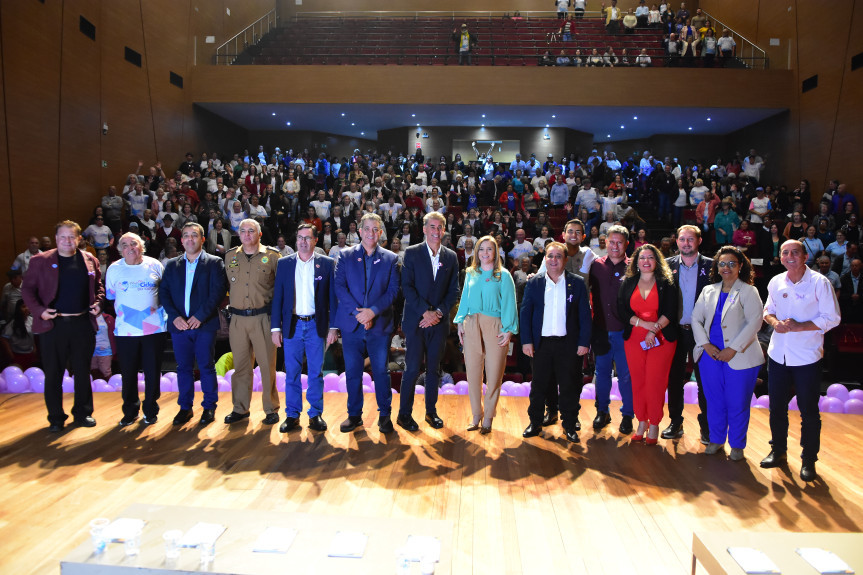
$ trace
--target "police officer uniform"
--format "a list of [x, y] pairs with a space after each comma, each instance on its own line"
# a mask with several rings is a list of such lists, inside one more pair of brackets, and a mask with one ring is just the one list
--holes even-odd
[[280, 255], [279, 250], [259, 244], [257, 252], [250, 256], [243, 252], [242, 246], [229, 250], [225, 257], [225, 267], [228, 280], [229, 304], [231, 315], [229, 338], [235, 369], [232, 381], [233, 415], [249, 416], [253, 374], [253, 364], [256, 358], [261, 372], [263, 410], [268, 417], [272, 413], [278, 423], [279, 397], [275, 384], [276, 362], [276, 349], [271, 339], [270, 324], [271, 301], [273, 297], [277, 265]]

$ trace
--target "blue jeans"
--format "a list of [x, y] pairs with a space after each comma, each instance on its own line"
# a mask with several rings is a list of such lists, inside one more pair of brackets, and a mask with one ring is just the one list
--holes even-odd
[[202, 408], [207, 409], [216, 409], [218, 398], [217, 376], [215, 368], [215, 344], [216, 332], [197, 329], [192, 329], [171, 333], [173, 348], [177, 364], [178, 403], [181, 409], [187, 410], [192, 408], [194, 403], [194, 378], [193, 369], [196, 359], [200, 372], [201, 387], [203, 394]]
[[348, 416], [362, 416], [364, 397], [362, 389], [362, 379], [364, 360], [363, 354], [367, 353], [370, 359], [377, 403], [380, 416], [391, 416], [392, 392], [389, 372], [387, 366], [390, 338], [389, 334], [369, 334], [363, 327], [359, 327], [356, 331], [348, 333], [342, 332], [342, 338], [346, 377], [346, 384], [348, 396]]
[[660, 219], [664, 219], [670, 212], [671, 201], [670, 200], [670, 195], [659, 190], [658, 197], [658, 215]]
[[596, 408], [598, 413], [605, 413], [609, 412], [610, 396], [612, 385], [612, 361], [617, 369], [619, 388], [622, 401], [621, 414], [632, 417], [634, 414], [632, 396], [632, 385], [624, 348], [623, 331], [613, 331], [608, 333], [608, 340], [611, 347], [609, 353], [595, 356], [595, 376]]
[[322, 370], [324, 357], [325, 339], [318, 335], [315, 319], [308, 321], [297, 320], [293, 338], [287, 338], [283, 333], [283, 346], [286, 377], [285, 384], [285, 412], [288, 417], [298, 417], [302, 410], [303, 401], [301, 383], [301, 376], [304, 354], [307, 360], [308, 370], [308, 386], [306, 397], [309, 403], [308, 416], [311, 418], [322, 414], [323, 408], [323, 381]]
[[787, 366], [768, 358], [768, 388], [770, 404], [770, 424], [773, 450], [779, 453], [787, 452], [788, 416], [788, 404], [791, 398], [792, 385], [795, 389], [801, 418], [801, 435], [802, 459], [803, 463], [815, 463], [820, 447], [820, 439], [821, 421], [819, 407], [821, 372], [821, 360], [811, 364], [800, 366]]

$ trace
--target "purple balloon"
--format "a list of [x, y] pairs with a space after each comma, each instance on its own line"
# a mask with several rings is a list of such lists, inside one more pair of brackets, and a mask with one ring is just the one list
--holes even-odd
[[44, 380], [45, 375], [41, 368], [35, 367], [31, 367], [23, 372], [32, 382], [35, 377], [40, 377]]
[[830, 413], [844, 413], [844, 402], [840, 399], [836, 397], [828, 397], [825, 402], [824, 406], [823, 411]]
[[828, 398], [836, 398], [840, 400], [844, 403], [849, 397], [849, 392], [847, 388], [843, 385], [839, 383], [834, 383], [828, 387], [826, 394]]
[[444, 383], [440, 388], [440, 392], [442, 393], [446, 390], [452, 389], [454, 392], [456, 387], [454, 383]]
[[19, 370], [19, 373], [12, 372], [7, 378], [7, 387], [9, 393], [25, 393], [30, 391], [30, 379]]
[[852, 398], [845, 401], [844, 406], [844, 411], [846, 414], [863, 415], [863, 400]]
[[374, 389], [372, 386], [368, 385], [363, 385], [362, 387], [363, 393], [374, 393]]
[[757, 398], [755, 407], [769, 409], [769, 395], [764, 395]]
[[455, 384], [455, 388], [458, 395], [468, 395], [469, 385], [467, 381], [462, 380]]
[[863, 401], [863, 389], [854, 389], [849, 392], [849, 399], [855, 399]]
[[365, 372], [363, 372], [362, 381], [363, 385], [373, 385], [372, 377], [369, 373]]
[[253, 392], [260, 392], [263, 390], [263, 386], [261, 380], [256, 378], [253, 382], [252, 388]]
[[227, 371], [224, 377], [225, 377], [228, 382], [231, 382], [232, 380], [233, 375], [235, 372], [235, 370], [233, 369]]
[[256, 366], [253, 371], [253, 377], [257, 377], [259, 378], [261, 377], [261, 373], [260, 366]]
[[[337, 388], [336, 386], [337, 391], [343, 393], [347, 393], [347, 383], [345, 378], [340, 377], [337, 383]], [[367, 384], [364, 377], [362, 385], [364, 387], [372, 387], [371, 379]]]
[[339, 377], [337, 374], [331, 373], [323, 376], [324, 386], [324, 392], [334, 392], [338, 391], [338, 387]]
[[108, 379], [108, 383], [116, 390], [122, 389], [122, 376], [119, 374], [114, 374]]
[[520, 385], [516, 384], [512, 389], [513, 395], [521, 397], [528, 397], [530, 393], [530, 386], [524, 385]]
[[[752, 408], [756, 407], [757, 400], [757, 396], [753, 393], [753, 394], [750, 401], [750, 407]], [[666, 403], [667, 401], [667, 391], [666, 393]]]
[[231, 383], [227, 379], [223, 377], [217, 378], [218, 388], [218, 392], [227, 392], [231, 391]]
[[160, 378], [160, 390], [166, 391], [170, 391], [171, 384], [172, 382], [171, 378], [164, 376]]
[[424, 395], [425, 393], [425, 387], [421, 385], [416, 385], [415, 388], [415, 394], [418, 395]]
[[102, 379], [98, 379], [93, 382], [93, 390], [96, 392], [115, 392], [114, 388], [106, 381]]
[[45, 385], [44, 376], [40, 378], [37, 377], [30, 380], [30, 387], [33, 393], [44, 393]]
[[138, 385], [137, 383], [138, 391], [140, 392], [144, 392], [145, 390], [145, 384], [144, 380], [138, 380]]
[[512, 392], [512, 387], [501, 387], [500, 395], [503, 396], [512, 396], [516, 395]]
[[19, 366], [8, 366], [3, 370], [2, 374], [7, 381], [7, 386], [10, 379], [12, 375], [24, 375], [24, 373]]
[[5, 377], [1, 374], [0, 375], [0, 393], [6, 393], [7, 391], [7, 386]]
[[454, 387], [453, 388], [443, 389], [441, 389], [440, 394], [441, 395], [459, 395]]
[[788, 408], [791, 411], [799, 411], [799, 409], [796, 395], [792, 397], [793, 398], [789, 401]]
[[595, 393], [595, 389], [591, 387], [585, 386], [582, 391], [580, 398], [588, 400], [596, 400]]
[[308, 389], [308, 378], [307, 374], [301, 374], [300, 378], [301, 388], [304, 391]]
[[62, 385], [63, 392], [68, 393], [74, 392], [74, 379], [68, 376], [63, 378]]

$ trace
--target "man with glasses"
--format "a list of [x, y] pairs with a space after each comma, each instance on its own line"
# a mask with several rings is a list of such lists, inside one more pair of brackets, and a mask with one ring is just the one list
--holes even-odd
[[173, 425], [183, 425], [191, 419], [194, 400], [194, 364], [197, 359], [203, 396], [200, 425], [207, 425], [214, 421], [218, 398], [217, 378], [215, 368], [215, 338], [220, 325], [219, 306], [226, 293], [225, 269], [223, 259], [203, 251], [204, 237], [203, 226], [189, 221], [182, 228], [182, 243], [186, 254], [172, 259], [166, 264], [159, 288], [159, 299], [167, 314], [168, 325], [177, 366], [178, 403], [181, 408], [173, 420]]
[[362, 416], [363, 404], [362, 378], [365, 353], [370, 359], [377, 403], [380, 415], [378, 424], [381, 432], [390, 433], [394, 430], [391, 418], [392, 395], [387, 360], [390, 339], [394, 329], [393, 304], [399, 292], [398, 256], [388, 250], [380, 248], [378, 243], [384, 225], [378, 214], [366, 213], [360, 221], [361, 243], [340, 253], [335, 273], [335, 286], [338, 303], [334, 326], [341, 331], [344, 355], [348, 401], [348, 417], [340, 426], [341, 432], [350, 432], [363, 424]]
[[334, 259], [314, 252], [318, 234], [315, 225], [304, 223], [299, 226], [297, 233], [297, 252], [281, 259], [278, 264], [271, 316], [271, 339], [276, 348], [284, 346], [285, 370], [286, 374], [285, 389], [286, 417], [280, 428], [280, 432], [287, 433], [300, 427], [299, 415], [302, 410], [302, 400], [301, 375], [304, 355], [307, 363], [308, 386], [306, 397], [309, 403], [309, 428], [316, 431], [326, 431], [327, 425], [322, 417], [323, 407], [323, 377], [322, 372], [325, 349], [338, 339], [337, 329], [331, 325], [337, 305], [333, 283], [335, 264]]

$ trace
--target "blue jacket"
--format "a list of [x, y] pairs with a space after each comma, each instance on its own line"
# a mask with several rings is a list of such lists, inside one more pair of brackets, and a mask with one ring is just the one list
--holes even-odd
[[[588, 294], [584, 281], [571, 272], [565, 272], [564, 277], [566, 284], [566, 338], [567, 344], [573, 346], [573, 354], [577, 346], [589, 347], [591, 340], [591, 313]], [[546, 273], [542, 272], [537, 274], [527, 282], [524, 293], [520, 313], [520, 336], [522, 345], [531, 344], [538, 348], [542, 334], [542, 328], [544, 313]]]
[[[202, 251], [195, 270], [190, 297], [190, 313], [201, 322], [201, 330], [216, 332], [219, 328], [219, 307], [227, 292], [227, 281], [223, 259]], [[185, 309], [185, 295], [186, 269], [185, 254], [167, 261], [159, 287], [159, 299], [168, 316], [168, 328], [171, 333], [179, 332], [172, 322], [178, 317], [186, 318]]]
[[449, 329], [449, 312], [459, 298], [459, 269], [458, 258], [454, 251], [444, 246], [440, 248], [440, 264], [436, 276], [433, 276], [427, 242], [408, 247], [405, 251], [401, 276], [402, 289], [405, 300], [402, 325], [405, 331], [417, 328], [423, 313], [429, 310], [440, 310], [443, 315], [438, 325], [444, 325]]
[[372, 261], [367, 298], [365, 292], [365, 268], [363, 260], [364, 247], [360, 244], [341, 252], [336, 265], [335, 284], [338, 303], [334, 324], [341, 332], [350, 333], [363, 327], [356, 321], [357, 308], [367, 307], [373, 310], [376, 316], [369, 332], [379, 335], [390, 335], [394, 329], [393, 304], [399, 292], [399, 283], [398, 258], [396, 254], [378, 246]]
[[[282, 330], [284, 338], [290, 338], [294, 336], [296, 321], [294, 317], [295, 295], [295, 273], [299, 255], [295, 253], [279, 260], [277, 268], [273, 298], [271, 304], [271, 328], [277, 328]], [[337, 303], [334, 285], [334, 275], [335, 263], [332, 258], [314, 253], [314, 300], [317, 332], [320, 337], [326, 337], [327, 331], [331, 328], [337, 307]]]

